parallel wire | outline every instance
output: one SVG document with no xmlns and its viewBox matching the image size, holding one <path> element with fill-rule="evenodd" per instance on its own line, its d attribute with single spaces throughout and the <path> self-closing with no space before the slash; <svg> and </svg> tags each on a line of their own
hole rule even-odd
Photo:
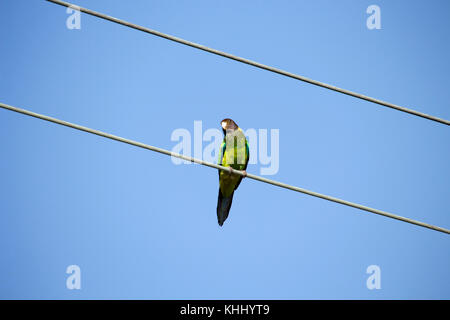
<svg viewBox="0 0 450 320">
<path fill-rule="evenodd" d="M 196 158 L 186 156 L 163 149 L 103 132 L 86 127 L 61 120 L 8 105 L 0 102 L 0 107 L 12 111 L 40 119 L 44 120 L 99 136 L 131 145 L 181 159 L 202 165 L 224 171 L 230 171 L 230 167 L 226 167 L 207 162 Z M 235 174 L 248 177 L 248 178 L 273 185 L 330 201 L 355 208 L 387 217 L 405 222 L 423 227 L 448 234 L 450 234 L 450 230 L 411 219 L 400 216 L 387 212 L 365 206 L 336 198 L 315 192 L 302 188 L 293 186 L 273 180 L 236 170 L 232 170 L 232 173 Z"/>
<path fill-rule="evenodd" d="M 450 125 L 450 121 L 394 104 L 357 93 L 315 80 L 266 65 L 230 54 L 192 42 L 170 35 L 144 27 L 119 19 L 107 15 L 60 0 L 46 0 L 48 1 L 63 6 L 72 8 L 84 13 L 141 31 L 185 45 L 227 58 L 253 66 L 262 69 L 315 85 L 321 87 L 364 100 L 383 106 L 407 113 L 440 123 Z"/>
</svg>

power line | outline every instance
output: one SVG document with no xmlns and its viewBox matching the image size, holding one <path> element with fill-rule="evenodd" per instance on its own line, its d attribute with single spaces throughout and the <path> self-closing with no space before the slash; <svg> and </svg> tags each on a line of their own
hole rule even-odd
<svg viewBox="0 0 450 320">
<path fill-rule="evenodd" d="M 364 100 L 380 105 L 417 116 L 447 125 L 450 125 L 450 121 L 407 108 L 394 104 L 357 93 L 315 80 L 266 65 L 230 54 L 192 42 L 170 35 L 144 27 L 119 19 L 107 15 L 63 1 L 55 0 L 46 0 L 48 1 L 66 7 L 70 7 L 90 15 L 135 29 L 185 45 L 211 53 L 240 62 L 262 69 L 315 85 Z"/>
<path fill-rule="evenodd" d="M 218 165 L 194 158 L 186 156 L 163 149 L 103 132 L 86 127 L 61 120 L 8 105 L 0 102 L 0 107 L 12 111 L 33 117 L 51 122 L 68 127 L 124 143 L 160 153 L 202 165 L 220 170 L 230 171 L 230 168 Z M 245 174 L 241 171 L 233 170 L 231 169 L 234 174 L 245 176 L 251 179 L 270 184 L 276 186 L 334 202 L 355 208 L 387 217 L 405 222 L 448 234 L 450 234 L 450 230 L 393 214 L 383 211 L 347 201 L 322 194 L 298 187 L 293 186 L 273 180 L 254 175 L 249 173 Z"/>
</svg>

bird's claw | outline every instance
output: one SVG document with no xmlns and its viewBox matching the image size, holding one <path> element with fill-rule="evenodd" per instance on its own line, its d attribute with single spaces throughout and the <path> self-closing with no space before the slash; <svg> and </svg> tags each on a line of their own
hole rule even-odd
<svg viewBox="0 0 450 320">
<path fill-rule="evenodd" d="M 232 167 L 228 167 L 228 174 L 231 175 L 235 173 L 235 171 Z M 244 178 L 247 177 L 247 172 L 244 170 L 240 171 L 242 173 L 242 177 Z M 239 170 L 235 170 L 237 171 L 239 172 Z"/>
</svg>

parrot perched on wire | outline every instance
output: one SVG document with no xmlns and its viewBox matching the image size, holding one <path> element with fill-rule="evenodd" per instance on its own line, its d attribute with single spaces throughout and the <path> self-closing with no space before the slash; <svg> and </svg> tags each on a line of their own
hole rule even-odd
<svg viewBox="0 0 450 320">
<path fill-rule="evenodd" d="M 227 171 L 219 170 L 219 190 L 217 208 L 217 213 L 218 223 L 221 227 L 228 216 L 232 202 L 234 192 L 238 187 L 241 181 L 246 175 L 246 171 L 249 159 L 249 146 L 246 138 L 243 132 L 232 119 L 227 118 L 221 121 L 221 126 L 224 134 L 224 138 L 219 151 L 219 155 L 218 164 L 229 168 L 231 170 Z M 233 174 L 233 170 L 243 170 L 244 176 Z"/>
</svg>

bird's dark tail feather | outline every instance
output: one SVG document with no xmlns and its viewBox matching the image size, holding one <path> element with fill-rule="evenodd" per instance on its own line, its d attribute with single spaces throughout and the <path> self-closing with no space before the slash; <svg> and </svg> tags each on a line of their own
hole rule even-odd
<svg viewBox="0 0 450 320">
<path fill-rule="evenodd" d="M 221 227 L 227 218 L 228 217 L 232 202 L 232 197 L 233 199 L 234 192 L 232 193 L 230 197 L 223 197 L 219 187 L 218 203 L 217 206 L 217 213 L 218 223 Z"/>
</svg>

